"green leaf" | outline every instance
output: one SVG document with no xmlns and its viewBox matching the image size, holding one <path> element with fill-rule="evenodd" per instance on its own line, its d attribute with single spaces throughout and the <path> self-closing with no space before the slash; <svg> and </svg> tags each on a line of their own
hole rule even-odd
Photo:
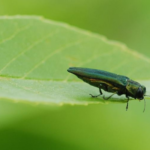
<svg viewBox="0 0 150 150">
<path fill-rule="evenodd" d="M 68 73 L 67 69 L 71 66 L 93 68 L 104 70 L 128 76 L 133 79 L 146 80 L 150 79 L 150 73 L 149 69 L 150 59 L 140 54 L 129 49 L 124 45 L 117 42 L 107 40 L 107 39 L 99 35 L 75 28 L 65 24 L 44 19 L 40 17 L 17 16 L 15 17 L 0 17 L 0 53 L 1 51 L 0 60 L 0 97 L 11 100 L 26 101 L 37 103 L 47 103 L 62 104 L 66 103 L 71 104 L 81 104 L 96 103 L 100 102 L 100 99 L 92 99 L 89 95 L 90 93 L 95 94 L 99 93 L 97 89 L 84 83 L 73 75 Z"/>
</svg>

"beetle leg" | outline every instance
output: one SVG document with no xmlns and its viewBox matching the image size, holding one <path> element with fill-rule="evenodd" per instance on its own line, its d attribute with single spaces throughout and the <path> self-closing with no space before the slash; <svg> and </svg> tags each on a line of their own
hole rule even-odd
<svg viewBox="0 0 150 150">
<path fill-rule="evenodd" d="M 100 83 L 99 88 L 99 90 L 100 94 L 95 96 L 91 94 L 88 94 L 92 96 L 92 98 L 94 98 L 99 96 L 103 94 L 101 88 L 100 88 L 102 85 Z"/>
<path fill-rule="evenodd" d="M 105 91 L 108 91 L 108 86 L 105 84 L 100 84 L 100 86 L 102 86 Z"/>
<path fill-rule="evenodd" d="M 111 99 L 110 98 L 115 94 L 117 93 L 113 93 L 113 94 L 106 98 L 105 97 L 104 95 L 103 98 L 105 100 Z"/>
<path fill-rule="evenodd" d="M 101 96 L 103 94 L 101 88 L 99 86 L 99 91 Z"/>
<path fill-rule="evenodd" d="M 127 100 L 126 111 L 128 110 L 128 106 L 129 98 L 127 94 L 126 95 Z"/>
<path fill-rule="evenodd" d="M 96 95 L 95 96 L 91 94 L 88 95 L 91 95 L 92 98 L 95 98 L 101 95 L 102 94 Z"/>
</svg>

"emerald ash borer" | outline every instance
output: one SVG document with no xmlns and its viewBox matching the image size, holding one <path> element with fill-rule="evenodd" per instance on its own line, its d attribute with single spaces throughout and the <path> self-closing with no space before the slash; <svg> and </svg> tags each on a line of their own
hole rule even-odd
<svg viewBox="0 0 150 150">
<path fill-rule="evenodd" d="M 92 94 L 89 94 L 93 97 L 97 97 L 104 94 L 102 93 L 102 89 L 105 91 L 112 93 L 114 93 L 113 94 L 106 98 L 103 95 L 103 100 L 104 99 L 108 100 L 110 98 L 115 94 L 119 95 L 119 96 L 124 94 L 126 96 L 127 100 L 126 111 L 128 108 L 129 97 L 131 97 L 135 99 L 143 100 L 143 98 L 145 102 L 144 96 L 147 96 L 145 95 L 146 91 L 146 87 L 137 82 L 132 80 L 129 78 L 125 76 L 119 75 L 105 71 L 101 70 L 92 69 L 86 68 L 72 67 L 68 69 L 68 72 L 75 74 L 77 77 L 81 79 L 85 82 L 91 85 L 99 88 L 100 95 L 93 96 Z M 144 112 L 145 110 L 146 101 L 145 103 L 144 108 Z"/>
</svg>

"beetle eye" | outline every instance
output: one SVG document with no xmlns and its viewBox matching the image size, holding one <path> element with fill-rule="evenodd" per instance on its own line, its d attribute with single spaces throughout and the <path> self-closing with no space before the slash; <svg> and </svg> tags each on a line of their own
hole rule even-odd
<svg viewBox="0 0 150 150">
<path fill-rule="evenodd" d="M 141 100 L 143 99 L 143 94 L 144 94 L 142 89 L 143 88 L 139 87 L 136 94 L 136 97 Z"/>
</svg>

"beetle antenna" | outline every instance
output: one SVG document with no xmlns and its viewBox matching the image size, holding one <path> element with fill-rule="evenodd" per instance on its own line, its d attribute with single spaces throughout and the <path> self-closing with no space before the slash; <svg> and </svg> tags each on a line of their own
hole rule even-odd
<svg viewBox="0 0 150 150">
<path fill-rule="evenodd" d="M 145 112 L 146 104 L 146 100 L 144 98 L 144 108 L 143 112 Z"/>
</svg>

